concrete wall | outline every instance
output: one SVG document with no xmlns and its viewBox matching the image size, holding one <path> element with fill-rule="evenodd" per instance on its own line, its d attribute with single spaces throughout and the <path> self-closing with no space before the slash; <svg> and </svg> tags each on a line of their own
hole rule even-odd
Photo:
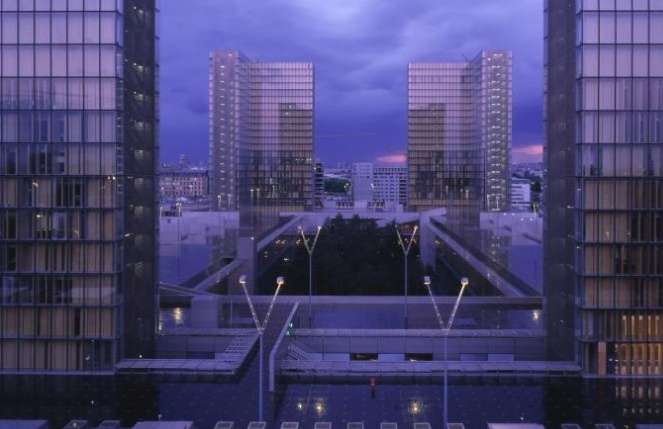
<svg viewBox="0 0 663 429">
<path fill-rule="evenodd" d="M 322 330 L 296 330 L 294 336 L 286 337 L 286 346 L 291 343 L 296 345 L 306 352 L 318 355 L 324 360 L 328 354 L 330 358 L 338 359 L 337 354 L 366 353 L 391 354 L 420 353 L 433 353 L 433 360 L 443 360 L 443 337 L 433 335 L 423 330 L 410 330 L 412 334 L 399 334 L 395 331 L 382 331 L 376 330 L 362 335 L 361 329 L 351 333 L 346 331 L 333 333 Z M 463 332 L 463 336 L 450 336 L 448 340 L 448 359 L 453 360 L 488 360 L 506 358 L 512 354 L 513 360 L 526 361 L 544 360 L 544 340 L 542 332 L 518 331 L 482 331 L 468 330 Z"/>
</svg>

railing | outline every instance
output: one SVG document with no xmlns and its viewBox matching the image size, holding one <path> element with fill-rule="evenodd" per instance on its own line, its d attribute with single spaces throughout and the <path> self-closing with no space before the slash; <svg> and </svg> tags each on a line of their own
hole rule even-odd
<svg viewBox="0 0 663 429">
<path fill-rule="evenodd" d="M 299 302 L 296 302 L 291 311 L 285 322 L 279 335 L 270 352 L 269 357 L 269 392 L 275 392 L 276 376 L 275 371 L 276 373 L 275 363 L 277 355 L 282 342 L 288 330 L 289 326 L 295 315 L 297 311 L 299 306 Z"/>
<path fill-rule="evenodd" d="M 474 257 L 500 276 L 509 283 L 516 287 L 522 292 L 529 296 L 536 296 L 541 294 L 533 289 L 533 288 L 510 271 L 487 256 L 474 247 L 453 231 L 437 220 L 431 218 L 431 224 L 449 236 L 455 241 L 462 245 L 464 249 Z"/>
</svg>

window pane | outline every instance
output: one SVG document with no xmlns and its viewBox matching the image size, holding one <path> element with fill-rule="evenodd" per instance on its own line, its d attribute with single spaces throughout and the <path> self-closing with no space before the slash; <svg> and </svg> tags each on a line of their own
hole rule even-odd
<svg viewBox="0 0 663 429">
<path fill-rule="evenodd" d="M 36 60 L 35 69 L 35 76 L 50 76 L 50 46 L 36 46 L 35 51 L 35 62 Z"/>
<path fill-rule="evenodd" d="M 35 28 L 36 32 L 36 37 L 35 39 L 36 43 L 50 43 L 50 14 L 46 13 L 37 13 L 35 18 L 36 20 Z"/>
<path fill-rule="evenodd" d="M 0 105 L 2 108 L 9 109 L 14 109 L 18 108 L 18 99 L 19 95 L 18 88 L 18 78 L 3 78 L 1 90 L 2 90 L 2 102 Z"/>
<path fill-rule="evenodd" d="M 4 77 L 13 76 L 17 76 L 18 54 L 16 46 L 2 46 L 2 73 Z"/>
<path fill-rule="evenodd" d="M 47 78 L 35 79 L 35 101 L 37 109 L 51 109 L 51 88 L 50 79 Z"/>
<path fill-rule="evenodd" d="M 582 83 L 583 93 L 583 109 L 588 110 L 596 110 L 598 106 L 598 79 L 583 79 Z"/>
<path fill-rule="evenodd" d="M 651 12 L 650 15 L 650 43 L 663 43 L 663 13 L 659 12 Z"/>
<path fill-rule="evenodd" d="M 19 74 L 22 76 L 34 76 L 34 51 L 32 46 L 19 46 Z"/>
<path fill-rule="evenodd" d="M 116 117 L 114 112 L 102 112 L 102 118 L 101 141 L 104 142 L 116 142 Z"/>
<path fill-rule="evenodd" d="M 100 92 L 99 80 L 95 78 L 85 79 L 85 104 L 84 108 L 87 110 L 98 110 L 100 107 Z"/>
<path fill-rule="evenodd" d="M 599 143 L 614 143 L 614 133 L 615 117 L 613 113 L 609 113 L 601 112 L 599 118 Z"/>
<path fill-rule="evenodd" d="M 85 76 L 98 76 L 99 74 L 100 59 L 99 58 L 99 46 L 85 46 Z"/>
<path fill-rule="evenodd" d="M 663 110 L 663 79 L 650 79 L 650 110 Z"/>
<path fill-rule="evenodd" d="M 632 17 L 630 13 L 617 13 L 616 21 L 617 31 L 617 35 L 616 39 L 617 43 L 631 43 L 632 37 Z"/>
<path fill-rule="evenodd" d="M 68 81 L 68 88 L 67 92 L 68 96 L 68 109 L 83 109 L 83 78 L 70 78 Z"/>
<path fill-rule="evenodd" d="M 35 10 L 40 11 L 50 11 L 50 0 L 36 0 L 35 5 Z"/>
<path fill-rule="evenodd" d="M 115 1 L 116 0 L 101 0 L 101 10 L 114 11 L 116 6 Z"/>
<path fill-rule="evenodd" d="M 632 72 L 632 50 L 631 46 L 627 45 L 627 46 L 616 46 L 617 52 L 616 65 L 617 69 L 616 76 L 631 76 Z"/>
<path fill-rule="evenodd" d="M 16 11 L 18 6 L 17 0 L 2 0 L 4 1 L 0 2 L 0 8 L 1 6 L 3 11 Z"/>
<path fill-rule="evenodd" d="M 583 39 L 585 43 L 598 43 L 599 39 L 599 32 L 598 34 L 599 26 L 599 20 L 598 13 L 592 12 L 583 13 Z"/>
<path fill-rule="evenodd" d="M 648 79 L 633 79 L 633 95 L 634 93 L 633 102 L 633 110 L 648 110 Z"/>
<path fill-rule="evenodd" d="M 651 45 L 650 50 L 650 76 L 655 77 L 663 77 L 663 46 L 657 45 Z"/>
<path fill-rule="evenodd" d="M 84 4 L 84 0 L 69 0 L 68 5 L 70 11 L 82 11 L 83 9 Z"/>
<path fill-rule="evenodd" d="M 631 110 L 632 87 L 632 83 L 630 79 L 617 79 L 616 84 L 616 109 L 621 110 Z"/>
<path fill-rule="evenodd" d="M 52 45 L 52 68 L 53 76 L 60 77 L 64 77 L 67 73 L 66 69 L 67 63 L 66 46 L 62 45 Z"/>
<path fill-rule="evenodd" d="M 633 76 L 647 76 L 648 70 L 648 51 L 647 46 L 635 46 L 633 53 Z"/>
<path fill-rule="evenodd" d="M 633 38 L 634 43 L 648 43 L 648 14 L 643 12 L 634 12 L 633 15 Z"/>
<path fill-rule="evenodd" d="M 52 78 L 53 104 L 53 109 L 67 109 L 67 80 L 63 78 Z"/>
<path fill-rule="evenodd" d="M 100 30 L 101 34 L 100 37 L 101 43 L 115 43 L 116 19 L 116 13 L 101 13 L 101 17 Z"/>
<path fill-rule="evenodd" d="M 69 36 L 68 43 L 82 43 L 83 39 L 83 17 L 82 13 L 78 12 L 73 13 L 71 11 L 68 15 L 68 38 Z"/>
<path fill-rule="evenodd" d="M 99 14 L 100 13 L 88 12 L 85 15 L 85 43 L 99 43 L 100 38 L 99 33 L 100 31 Z"/>
<path fill-rule="evenodd" d="M 52 23 L 52 31 L 51 38 L 53 43 L 65 43 L 67 35 L 67 28 L 66 13 L 51 13 Z"/>
<path fill-rule="evenodd" d="M 1 13 L 2 35 L 2 43 L 16 43 L 17 41 L 18 24 L 17 23 L 17 13 Z"/>
<path fill-rule="evenodd" d="M 112 110 L 116 109 L 116 92 L 115 79 L 101 79 L 101 109 L 108 110 Z"/>
<path fill-rule="evenodd" d="M 68 76 L 83 76 L 83 51 L 81 46 L 68 46 Z"/>
<path fill-rule="evenodd" d="M 615 16 L 614 12 L 601 12 L 600 17 L 600 43 L 614 43 L 615 39 Z"/>
<path fill-rule="evenodd" d="M 103 76 L 115 76 L 115 62 L 116 54 L 114 46 L 101 46 L 100 56 L 101 56 L 100 60 L 101 64 L 100 75 Z"/>
<path fill-rule="evenodd" d="M 600 76 L 615 76 L 615 46 L 600 46 Z"/>
<path fill-rule="evenodd" d="M 100 8 L 100 4 L 99 0 L 86 0 L 85 3 L 86 10 L 94 11 L 98 11 Z"/>
<path fill-rule="evenodd" d="M 586 45 L 582 47 L 582 57 L 583 63 L 582 72 L 583 76 L 591 77 L 598 76 L 598 46 L 588 46 Z"/>
<path fill-rule="evenodd" d="M 34 15 L 31 13 L 19 13 L 19 43 L 33 43 L 34 39 Z"/>
<path fill-rule="evenodd" d="M 599 89 L 599 108 L 605 110 L 614 110 L 615 102 L 615 88 L 613 79 L 601 79 Z"/>
</svg>

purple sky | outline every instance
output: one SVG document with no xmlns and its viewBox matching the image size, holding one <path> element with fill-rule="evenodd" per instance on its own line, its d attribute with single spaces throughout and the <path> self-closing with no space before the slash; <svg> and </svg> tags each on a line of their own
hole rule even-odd
<svg viewBox="0 0 663 429">
<path fill-rule="evenodd" d="M 542 51 L 542 0 L 532 0 L 167 0 L 161 2 L 160 30 L 161 94 L 161 161 L 175 161 L 179 154 L 186 154 L 194 162 L 206 162 L 208 149 L 207 124 L 207 53 L 214 48 L 237 48 L 252 58 L 267 61 L 309 61 L 315 63 L 316 83 L 316 157 L 329 164 L 345 161 L 399 162 L 406 149 L 406 66 L 408 62 L 462 61 L 474 57 L 482 48 L 507 49 L 513 52 L 513 154 L 516 161 L 538 160 L 542 138 L 542 84 L 543 80 Z"/>
</svg>

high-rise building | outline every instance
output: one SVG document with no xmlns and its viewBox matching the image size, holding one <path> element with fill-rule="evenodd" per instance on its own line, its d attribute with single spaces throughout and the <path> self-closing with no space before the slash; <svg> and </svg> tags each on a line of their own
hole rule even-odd
<svg viewBox="0 0 663 429">
<path fill-rule="evenodd" d="M 413 63 L 408 66 L 408 209 L 416 211 L 439 207 L 459 208 L 468 207 L 494 211 L 509 210 L 510 162 L 512 110 L 511 53 L 504 51 L 483 51 L 470 62 L 454 63 Z"/>
<path fill-rule="evenodd" d="M 580 361 L 586 373 L 602 375 L 659 375 L 663 373 L 663 219 L 663 2 L 655 0 L 549 0 L 545 2 L 546 90 L 546 138 L 545 157 L 546 177 L 544 239 L 544 270 L 549 354 L 551 358 Z"/>
<path fill-rule="evenodd" d="M 156 241 L 157 199 L 157 75 L 154 0 L 43 0 L 31 1 L 1 0 L 1 27 L 0 116 L 2 121 L 0 171 L 0 370 L 6 372 L 92 372 L 112 370 L 118 358 L 150 356 L 154 343 L 157 275 Z"/>
<path fill-rule="evenodd" d="M 373 202 L 373 171 L 374 167 L 372 163 L 368 162 L 352 163 L 352 174 L 351 178 L 353 203 L 356 208 L 366 208 Z"/>
<path fill-rule="evenodd" d="M 532 206 L 531 193 L 531 183 L 529 179 L 516 177 L 514 176 L 511 180 L 511 210 L 516 211 L 530 211 Z"/>
<path fill-rule="evenodd" d="M 218 50 L 210 53 L 209 62 L 209 128 L 208 132 L 209 140 L 209 187 L 212 206 L 219 210 L 237 210 L 238 206 L 239 178 L 239 147 L 248 145 L 249 131 L 249 59 L 236 51 L 224 51 Z"/>
<path fill-rule="evenodd" d="M 323 207 L 324 191 L 324 167 L 322 162 L 316 162 L 315 165 L 314 190 L 314 208 L 319 209 Z"/>
<path fill-rule="evenodd" d="M 265 63 L 252 61 L 237 51 L 227 50 L 215 50 L 210 54 L 209 97 L 210 116 L 209 133 L 210 166 L 209 170 L 211 199 L 224 209 L 240 209 L 243 226 L 259 231 L 269 228 L 281 211 L 312 210 L 314 203 L 313 118 L 314 114 L 314 72 L 312 63 Z"/>
<path fill-rule="evenodd" d="M 373 200 L 375 207 L 380 207 L 389 210 L 395 209 L 399 207 L 402 208 L 407 204 L 407 167 L 375 167 L 373 170 Z"/>
</svg>

